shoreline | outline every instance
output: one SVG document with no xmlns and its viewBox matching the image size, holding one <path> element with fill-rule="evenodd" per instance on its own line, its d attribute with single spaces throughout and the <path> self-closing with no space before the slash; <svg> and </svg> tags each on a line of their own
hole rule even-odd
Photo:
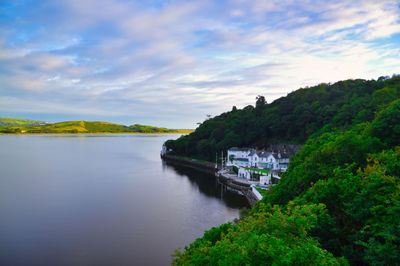
<svg viewBox="0 0 400 266">
<path fill-rule="evenodd" d="M 193 131 L 189 132 L 90 132 L 72 133 L 68 133 L 60 132 L 62 133 L 55 132 L 47 133 L 43 132 L 37 133 L 0 133 L 0 135 L 79 135 L 98 134 L 188 134 L 192 132 Z"/>
<path fill-rule="evenodd" d="M 161 155 L 161 159 L 175 164 L 182 165 L 193 168 L 199 171 L 206 172 L 215 175 L 217 169 L 215 168 L 215 164 L 210 162 L 203 162 L 195 159 L 189 158 L 183 158 L 171 155 Z"/>
<path fill-rule="evenodd" d="M 214 163 L 208 162 L 202 162 L 195 159 L 187 158 L 183 158 L 171 155 L 161 155 L 161 159 L 166 161 L 166 162 L 178 165 L 183 166 L 189 167 L 196 170 L 204 172 L 209 173 L 215 176 L 216 180 L 221 184 L 229 188 L 239 192 L 246 198 L 251 208 L 253 208 L 256 203 L 260 200 L 254 191 L 250 184 L 246 184 L 244 183 L 238 182 L 217 171 L 219 170 Z"/>
</svg>

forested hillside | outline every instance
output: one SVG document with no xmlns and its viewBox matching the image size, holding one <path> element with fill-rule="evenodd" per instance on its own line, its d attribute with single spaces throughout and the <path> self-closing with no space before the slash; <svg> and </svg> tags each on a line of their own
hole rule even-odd
<svg viewBox="0 0 400 266">
<path fill-rule="evenodd" d="M 166 142 L 167 147 L 173 150 L 174 154 L 189 156 L 214 161 L 215 153 L 233 146 L 255 146 L 261 148 L 270 144 L 283 143 L 303 144 L 308 137 L 337 129 L 345 129 L 354 124 L 371 121 L 378 110 L 400 96 L 400 77 L 396 76 L 390 79 L 381 78 L 377 80 L 352 80 L 340 81 L 333 84 L 321 84 L 317 86 L 297 90 L 268 104 L 263 96 L 257 97 L 256 105 L 238 109 L 234 106 L 231 111 L 205 121 L 190 135 L 184 136 L 175 141 Z"/>
<path fill-rule="evenodd" d="M 38 126 L 12 127 L 0 127 L 0 133 L 68 133 L 190 133 L 190 130 L 172 129 L 163 128 L 144 125 L 137 124 L 129 126 L 105 122 L 76 121 L 69 121 L 67 122 L 63 122 L 57 123 Z"/>
<path fill-rule="evenodd" d="M 196 240 L 182 252 L 176 252 L 174 263 L 200 265 L 212 264 L 247 265 L 271 264 L 282 265 L 380 265 L 399 265 L 400 259 L 400 116 L 399 77 L 384 81 L 355 81 L 365 84 L 375 84 L 376 88 L 362 97 L 352 97 L 352 101 L 346 101 L 326 125 L 323 131 L 313 130 L 312 135 L 290 163 L 288 171 L 284 173 L 279 184 L 270 190 L 261 202 L 257 203 L 248 217 L 244 218 L 237 224 L 229 223 L 206 232 L 203 237 Z M 365 106 L 364 110 L 355 108 L 360 105 Z M 344 82 L 353 85 L 353 80 Z M 355 110 L 346 115 L 347 110 Z M 348 87 L 352 92 L 355 87 Z"/>
</svg>

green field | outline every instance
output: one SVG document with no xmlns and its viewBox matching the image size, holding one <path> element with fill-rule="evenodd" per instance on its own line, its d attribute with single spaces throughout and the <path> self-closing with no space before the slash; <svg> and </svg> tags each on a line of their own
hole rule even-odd
<svg viewBox="0 0 400 266">
<path fill-rule="evenodd" d="M 0 117 L 0 127 L 13 126 L 18 126 L 22 127 L 29 126 L 38 126 L 46 124 L 47 122 L 32 120 L 22 119 L 10 118 L 4 117 Z"/>
<path fill-rule="evenodd" d="M 244 167 L 247 171 L 248 170 L 255 172 L 253 173 L 262 173 L 269 174 L 270 171 L 269 170 L 261 169 L 250 168 Z"/>
<path fill-rule="evenodd" d="M 38 125 L 32 126 L 8 126 L 0 127 L 0 133 L 7 134 L 58 134 L 63 133 L 67 134 L 84 133 L 184 133 L 189 133 L 193 131 L 185 129 L 170 129 L 137 124 L 129 126 L 105 122 L 76 121 L 69 121 L 67 122 L 63 122 L 51 124 Z"/>
</svg>

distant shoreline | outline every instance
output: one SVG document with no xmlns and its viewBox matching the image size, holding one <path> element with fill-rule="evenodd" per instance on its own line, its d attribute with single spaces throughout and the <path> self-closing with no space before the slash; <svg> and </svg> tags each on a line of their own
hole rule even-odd
<svg viewBox="0 0 400 266">
<path fill-rule="evenodd" d="M 47 133 L 42 132 L 38 133 L 0 133 L 0 135 L 86 135 L 91 134 L 89 135 L 104 134 L 188 134 L 194 131 L 181 132 L 177 131 L 178 132 L 90 132 L 70 133 L 59 133 L 55 132 Z"/>
<path fill-rule="evenodd" d="M 180 129 L 174 128 L 170 129 L 168 128 L 137 124 L 131 125 L 129 126 L 106 122 L 92 121 L 68 121 L 56 123 L 41 122 L 46 124 L 35 126 L 37 125 L 31 125 L 23 124 L 26 120 L 7 118 L 0 118 L 0 125 L 5 123 L 8 125 L 0 126 L 0 134 L 16 134 L 20 135 L 43 134 L 126 134 L 169 134 L 188 134 L 194 131 L 186 128 Z"/>
</svg>

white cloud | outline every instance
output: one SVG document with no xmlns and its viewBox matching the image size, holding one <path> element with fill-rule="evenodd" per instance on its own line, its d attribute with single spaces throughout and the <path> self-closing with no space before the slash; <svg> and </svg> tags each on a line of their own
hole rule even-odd
<svg viewBox="0 0 400 266">
<path fill-rule="evenodd" d="M 97 114 L 107 116 L 119 116 L 131 114 L 137 117 L 148 117 L 149 123 L 173 117 L 173 121 L 189 123 L 191 115 L 197 120 L 199 116 L 209 113 L 217 114 L 227 110 L 234 105 L 242 107 L 254 102 L 257 94 L 266 94 L 268 102 L 300 87 L 349 78 L 376 78 L 382 74 L 400 73 L 399 45 L 388 38 L 400 33 L 399 10 L 399 1 L 354 1 L 346 0 L 330 2 L 320 1 L 245 1 L 233 0 L 223 4 L 211 1 L 171 1 L 154 7 L 146 2 L 112 0 L 88 1 L 64 0 L 31 7 L 30 13 L 21 13 L 20 18 L 0 27 L 7 32 L 0 42 L 0 94 L 10 100 L 1 110 L 10 112 L 20 110 L 26 112 L 48 112 Z M 30 29 L 31 37 L 23 42 L 17 38 Z M 58 12 L 45 14 L 40 13 L 50 7 Z M 51 109 L 45 106 L 50 103 Z"/>
<path fill-rule="evenodd" d="M 117 116 L 123 114 L 119 112 L 107 111 L 101 108 L 91 108 L 80 106 L 75 106 L 71 104 L 66 104 L 48 101 L 44 101 L 32 99 L 22 99 L 14 97 L 4 96 L 0 96 L 0 111 L 5 112 L 27 113 L 56 114 L 65 114 L 84 115 Z"/>
</svg>

